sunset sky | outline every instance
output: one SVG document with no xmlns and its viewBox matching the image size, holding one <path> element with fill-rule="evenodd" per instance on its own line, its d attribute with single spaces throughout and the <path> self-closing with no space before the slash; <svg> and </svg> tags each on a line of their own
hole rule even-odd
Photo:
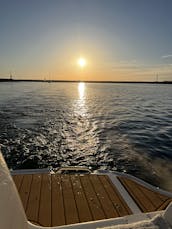
<svg viewBox="0 0 172 229">
<path fill-rule="evenodd" d="M 155 81 L 157 73 L 160 81 L 165 80 L 172 80 L 172 0 L 10 0 L 0 0 L 0 77 L 7 77 L 10 73 L 18 79 L 44 79 L 69 80 L 108 80 L 112 81 L 121 80 Z M 78 66 L 78 58 L 85 57 L 86 63 L 85 67 Z"/>
</svg>

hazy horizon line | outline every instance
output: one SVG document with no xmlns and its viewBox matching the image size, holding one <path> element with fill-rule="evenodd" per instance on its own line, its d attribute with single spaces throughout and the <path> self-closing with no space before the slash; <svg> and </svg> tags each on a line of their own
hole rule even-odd
<svg viewBox="0 0 172 229">
<path fill-rule="evenodd" d="M 0 82 L 12 82 L 10 81 L 19 82 L 49 82 L 47 83 L 56 82 L 60 82 L 58 83 L 63 82 L 75 82 L 80 83 L 78 82 L 93 83 L 172 83 L 172 81 L 168 80 L 160 81 L 126 81 L 128 80 L 124 81 L 124 80 L 122 81 L 118 80 L 114 81 L 106 80 L 99 80 L 101 81 L 97 80 L 56 80 L 52 79 L 54 80 L 38 79 L 21 79 L 5 78 L 0 78 Z"/>
</svg>

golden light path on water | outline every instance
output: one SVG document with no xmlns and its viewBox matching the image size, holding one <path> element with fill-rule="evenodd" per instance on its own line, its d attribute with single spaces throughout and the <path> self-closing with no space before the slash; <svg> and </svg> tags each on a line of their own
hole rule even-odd
<svg viewBox="0 0 172 229">
<path fill-rule="evenodd" d="M 94 126 L 94 123 L 90 122 L 90 113 L 87 102 L 87 86 L 88 85 L 83 82 L 79 82 L 76 86 L 76 94 L 77 96 L 73 104 L 73 115 L 71 120 L 70 129 L 72 131 L 66 131 L 65 133 L 68 144 L 68 148 L 72 148 L 75 149 L 72 153 L 72 163 L 80 161 L 79 164 L 81 167 L 84 163 L 84 165 L 88 165 L 89 168 L 90 163 L 94 163 L 95 158 L 94 156 L 96 153 L 98 149 L 98 143 L 99 139 L 98 139 L 94 130 L 98 128 Z"/>
<path fill-rule="evenodd" d="M 82 116 L 82 117 L 86 116 L 87 112 L 86 97 L 86 86 L 84 82 L 80 82 L 79 84 L 78 82 L 78 98 L 75 105 L 75 112 Z"/>
<path fill-rule="evenodd" d="M 84 82 L 80 82 L 78 85 L 78 91 L 80 100 L 82 100 L 83 102 L 85 95 L 85 83 Z"/>
</svg>

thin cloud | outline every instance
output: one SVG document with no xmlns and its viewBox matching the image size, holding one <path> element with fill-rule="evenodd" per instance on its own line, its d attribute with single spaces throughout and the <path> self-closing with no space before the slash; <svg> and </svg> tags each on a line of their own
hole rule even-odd
<svg viewBox="0 0 172 229">
<path fill-rule="evenodd" d="M 120 61 L 112 64 L 111 65 L 111 69 L 113 73 L 120 74 L 120 77 L 125 76 L 123 77 L 128 77 L 128 79 L 137 79 L 135 78 L 140 79 L 140 77 L 143 77 L 146 82 L 146 80 L 148 81 L 150 80 L 155 81 L 158 73 L 159 79 L 160 81 L 167 80 L 171 80 L 172 78 L 172 64 L 158 64 L 150 65 L 138 63 L 134 61 Z"/>
<path fill-rule="evenodd" d="M 170 55 L 165 55 L 160 58 L 166 59 L 167 58 L 172 58 L 172 54 L 168 54 Z"/>
</svg>

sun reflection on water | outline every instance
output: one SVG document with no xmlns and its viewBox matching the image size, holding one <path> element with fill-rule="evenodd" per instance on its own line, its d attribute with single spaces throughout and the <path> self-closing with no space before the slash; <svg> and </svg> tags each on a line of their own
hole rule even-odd
<svg viewBox="0 0 172 229">
<path fill-rule="evenodd" d="M 85 96 L 85 83 L 84 82 L 80 82 L 78 85 L 78 91 L 80 100 L 83 100 Z"/>
<path fill-rule="evenodd" d="M 87 112 L 86 99 L 86 86 L 84 82 L 80 82 L 79 84 L 78 82 L 78 98 L 75 105 L 76 105 L 75 108 L 75 112 L 82 116 L 85 116 Z"/>
</svg>

